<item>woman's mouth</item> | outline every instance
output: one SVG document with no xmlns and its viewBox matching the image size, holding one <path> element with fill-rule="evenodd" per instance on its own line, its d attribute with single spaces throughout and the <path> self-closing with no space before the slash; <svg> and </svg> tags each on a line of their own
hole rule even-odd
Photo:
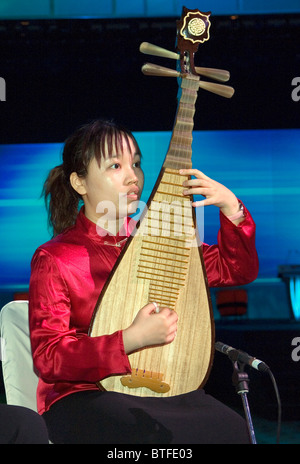
<svg viewBox="0 0 300 464">
<path fill-rule="evenodd" d="M 133 200 L 137 200 L 139 197 L 139 189 L 138 187 L 134 187 L 136 188 L 132 188 L 127 194 L 127 197 Z"/>
</svg>

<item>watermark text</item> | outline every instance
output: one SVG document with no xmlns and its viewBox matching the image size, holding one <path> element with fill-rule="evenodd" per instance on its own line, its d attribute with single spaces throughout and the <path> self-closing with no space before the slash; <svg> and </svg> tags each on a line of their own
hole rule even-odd
<svg viewBox="0 0 300 464">
<path fill-rule="evenodd" d="M 292 351 L 291 356 L 293 361 L 297 362 L 300 361 L 300 337 L 294 337 L 291 344 L 295 347 Z"/>
<path fill-rule="evenodd" d="M 292 91 L 291 96 L 293 101 L 298 102 L 300 99 L 300 77 L 294 77 L 292 80 L 291 84 L 294 88 Z"/>
<path fill-rule="evenodd" d="M 6 101 L 6 83 L 4 78 L 0 77 L 0 101 Z"/>
<path fill-rule="evenodd" d="M 189 238 L 192 245 L 198 246 L 198 242 L 194 240 L 195 236 L 194 220 L 192 212 L 193 208 L 189 200 L 182 201 L 176 200 L 171 202 L 165 201 L 152 201 L 149 208 L 147 204 L 140 200 L 132 202 L 128 206 L 126 198 L 120 194 L 119 197 L 119 205 L 109 200 L 99 202 L 96 209 L 99 218 L 96 226 L 98 236 L 104 236 L 111 234 L 115 235 L 117 234 L 127 236 L 127 231 L 124 229 L 120 231 L 117 230 L 118 225 L 129 213 L 134 227 L 130 227 L 132 235 L 171 237 L 177 238 L 182 237 Z M 204 206 L 197 208 L 197 229 L 200 241 L 204 242 Z M 142 220 L 138 228 L 135 227 L 135 221 Z"/>
</svg>

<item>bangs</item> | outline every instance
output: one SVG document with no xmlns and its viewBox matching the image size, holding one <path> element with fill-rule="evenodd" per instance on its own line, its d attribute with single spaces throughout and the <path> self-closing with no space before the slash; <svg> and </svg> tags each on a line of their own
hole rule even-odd
<svg viewBox="0 0 300 464">
<path fill-rule="evenodd" d="M 132 141 L 137 152 L 140 153 L 138 145 L 134 137 L 131 132 L 124 128 L 116 125 L 112 122 L 95 121 L 93 124 L 89 125 L 89 129 L 85 135 L 82 148 L 83 153 L 88 154 L 89 161 L 94 156 L 100 166 L 102 160 L 108 159 L 119 154 L 123 154 L 125 149 L 128 149 L 131 153 L 131 148 L 130 141 Z"/>
<path fill-rule="evenodd" d="M 100 164 L 102 158 L 105 159 L 124 153 L 124 150 L 128 149 L 131 153 L 132 150 L 130 140 L 132 140 L 136 146 L 134 139 L 126 133 L 114 129 L 108 132 L 102 136 L 100 145 L 95 148 L 95 157 Z"/>
</svg>

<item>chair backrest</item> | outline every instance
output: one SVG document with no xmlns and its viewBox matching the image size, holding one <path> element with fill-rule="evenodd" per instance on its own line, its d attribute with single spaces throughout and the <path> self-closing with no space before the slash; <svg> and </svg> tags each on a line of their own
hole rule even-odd
<svg viewBox="0 0 300 464">
<path fill-rule="evenodd" d="M 10 302 L 3 307 L 0 313 L 0 321 L 1 343 L 2 351 L 1 355 L 3 376 L 4 385 L 7 403 L 26 407 L 35 411 L 37 410 L 36 399 L 36 392 L 38 381 L 38 377 L 34 371 L 31 348 L 29 333 L 28 312 L 28 301 L 19 300 Z"/>
</svg>

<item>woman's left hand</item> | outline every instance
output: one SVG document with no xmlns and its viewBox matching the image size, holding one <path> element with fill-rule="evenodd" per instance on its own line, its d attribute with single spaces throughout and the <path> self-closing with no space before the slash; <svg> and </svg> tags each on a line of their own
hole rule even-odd
<svg viewBox="0 0 300 464">
<path fill-rule="evenodd" d="M 205 199 L 191 203 L 194 207 L 201 206 L 214 205 L 220 208 L 220 209 L 225 216 L 230 216 L 236 214 L 239 209 L 239 203 L 237 198 L 232 191 L 223 185 L 207 176 L 202 172 L 196 169 L 182 169 L 178 172 L 182 175 L 188 175 L 193 176 L 196 178 L 183 181 L 183 188 L 184 186 L 183 195 L 201 195 L 205 197 Z"/>
</svg>

